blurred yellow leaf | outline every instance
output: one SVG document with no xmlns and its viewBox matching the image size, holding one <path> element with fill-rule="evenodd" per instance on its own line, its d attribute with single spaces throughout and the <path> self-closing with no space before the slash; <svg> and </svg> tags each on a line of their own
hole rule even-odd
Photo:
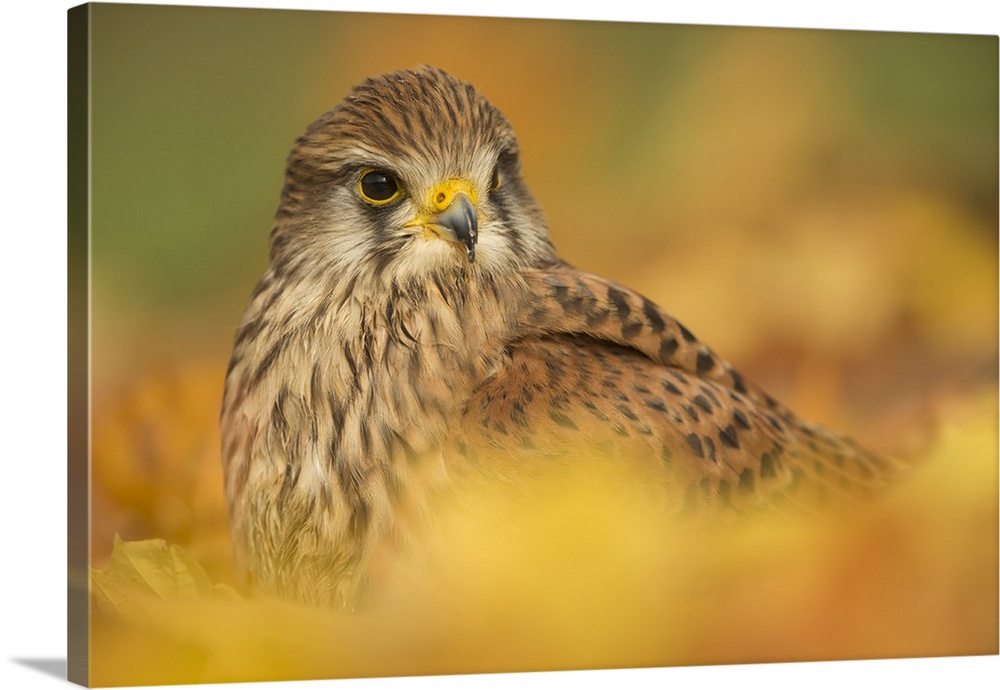
<svg viewBox="0 0 1000 690">
<path fill-rule="evenodd" d="M 117 544 L 106 578 L 93 577 L 95 596 L 136 605 L 124 616 L 102 610 L 94 619 L 91 667 L 96 685 L 126 685 L 463 673 L 997 653 L 997 392 L 990 388 L 955 402 L 909 478 L 880 500 L 833 524 L 750 518 L 709 524 L 668 520 L 628 473 L 592 467 L 555 468 L 528 492 L 478 483 L 437 516 L 435 546 L 399 559 L 371 600 L 357 612 L 321 610 L 269 599 L 220 596 L 198 564 L 181 550 L 159 541 Z"/>
<path fill-rule="evenodd" d="M 110 563 L 105 571 L 91 569 L 92 589 L 96 603 L 104 612 L 114 612 L 124 615 L 133 615 L 136 610 L 136 598 L 154 597 L 165 600 L 192 600 L 208 598 L 219 595 L 238 598 L 235 592 L 222 586 L 214 586 L 202 567 L 180 548 L 157 539 L 127 542 L 116 536 Z"/>
</svg>

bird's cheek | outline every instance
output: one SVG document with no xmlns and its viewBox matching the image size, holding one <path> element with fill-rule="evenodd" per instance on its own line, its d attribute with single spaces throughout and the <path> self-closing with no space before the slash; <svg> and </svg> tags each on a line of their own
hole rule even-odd
<svg viewBox="0 0 1000 690">
<path fill-rule="evenodd" d="M 506 228 L 501 224 L 494 221 L 481 223 L 479 228 L 476 260 L 483 263 L 484 267 L 497 267 L 513 258 L 511 245 Z"/>
</svg>

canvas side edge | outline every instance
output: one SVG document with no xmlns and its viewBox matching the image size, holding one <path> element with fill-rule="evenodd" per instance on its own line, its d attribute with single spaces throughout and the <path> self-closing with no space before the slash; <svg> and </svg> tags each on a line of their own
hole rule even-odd
<svg viewBox="0 0 1000 690">
<path fill-rule="evenodd" d="M 80 685 L 89 686 L 90 613 L 88 580 L 90 529 L 90 403 L 89 349 L 90 313 L 89 304 L 90 162 L 90 53 L 91 5 L 81 5 L 70 9 L 67 14 L 68 180 L 67 274 L 68 292 L 67 471 L 68 528 L 67 539 L 68 590 L 67 595 L 67 680 Z"/>
</svg>

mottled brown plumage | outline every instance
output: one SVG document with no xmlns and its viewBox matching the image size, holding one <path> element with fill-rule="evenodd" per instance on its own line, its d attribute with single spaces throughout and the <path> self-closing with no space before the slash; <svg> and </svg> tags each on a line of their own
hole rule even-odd
<svg viewBox="0 0 1000 690">
<path fill-rule="evenodd" d="M 307 129 L 290 154 L 284 191 L 271 236 L 271 266 L 253 294 L 235 340 L 222 409 L 224 467 L 233 538 L 239 563 L 259 590 L 310 602 L 347 606 L 357 598 L 382 552 L 400 539 L 425 507 L 427 494 L 447 484 L 449 476 L 471 468 L 503 474 L 550 460 L 598 452 L 609 458 L 643 458 L 671 509 L 817 507 L 864 495 L 883 487 L 895 466 L 845 439 L 799 419 L 723 361 L 660 307 L 626 287 L 575 269 L 559 259 L 550 242 L 543 217 L 521 178 L 516 138 L 504 116 L 469 85 L 433 68 L 423 68 L 370 78 Z"/>
</svg>

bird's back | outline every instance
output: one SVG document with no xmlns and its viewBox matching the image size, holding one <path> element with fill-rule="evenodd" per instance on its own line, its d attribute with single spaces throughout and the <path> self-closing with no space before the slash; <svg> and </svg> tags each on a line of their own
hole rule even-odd
<svg viewBox="0 0 1000 690">
<path fill-rule="evenodd" d="M 637 464 L 648 480 L 661 485 L 673 510 L 687 511 L 771 508 L 781 511 L 817 513 L 849 505 L 884 488 L 901 471 L 901 464 L 866 450 L 848 438 L 802 420 L 740 374 L 655 303 L 624 287 L 560 264 L 529 273 L 532 301 L 524 307 L 519 328 L 528 335 L 511 340 L 501 369 L 481 385 L 469 401 L 457 449 L 479 465 L 493 466 L 500 472 L 514 472 L 540 462 L 598 454 Z"/>
</svg>

